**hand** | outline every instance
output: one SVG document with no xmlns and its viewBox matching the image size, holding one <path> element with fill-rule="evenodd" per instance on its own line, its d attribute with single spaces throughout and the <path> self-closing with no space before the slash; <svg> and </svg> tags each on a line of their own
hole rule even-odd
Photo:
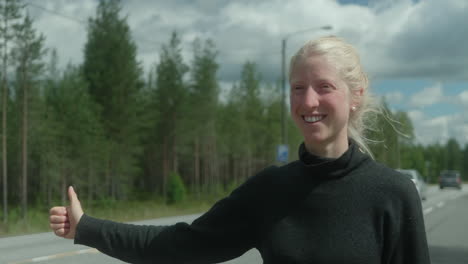
<svg viewBox="0 0 468 264">
<path fill-rule="evenodd" d="M 50 209 L 50 215 L 49 219 L 50 223 L 50 227 L 54 232 L 57 236 L 66 238 L 70 239 L 74 239 L 76 230 L 76 227 L 84 213 L 82 209 L 81 205 L 73 188 L 71 185 L 68 189 L 68 195 L 70 202 L 70 206 L 65 207 L 63 206 L 54 207 Z"/>
</svg>

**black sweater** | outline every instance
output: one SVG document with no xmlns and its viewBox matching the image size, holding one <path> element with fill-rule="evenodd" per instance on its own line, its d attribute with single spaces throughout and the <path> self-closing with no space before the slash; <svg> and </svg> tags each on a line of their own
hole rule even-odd
<svg viewBox="0 0 468 264">
<path fill-rule="evenodd" d="M 265 264 L 280 263 L 348 264 L 399 263 L 423 264 L 430 263 L 421 204 L 414 184 L 404 176 L 372 160 L 360 151 L 354 143 L 339 159 L 326 159 L 310 155 L 302 144 L 299 151 L 299 160 L 280 167 L 268 167 L 249 179 L 225 198 L 219 201 L 207 212 L 190 224 L 180 223 L 170 226 L 139 226 L 102 220 L 83 215 L 77 227 L 75 243 L 94 247 L 108 255 L 132 263 L 217 263 L 238 257 L 251 248 L 258 248 Z"/>
</svg>

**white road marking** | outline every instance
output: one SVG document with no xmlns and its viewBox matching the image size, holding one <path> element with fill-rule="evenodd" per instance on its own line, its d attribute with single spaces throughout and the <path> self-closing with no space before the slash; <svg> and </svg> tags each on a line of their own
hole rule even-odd
<svg viewBox="0 0 468 264">
<path fill-rule="evenodd" d="M 31 259 L 31 262 L 39 262 L 55 258 L 55 256 L 44 256 L 42 257 L 38 257 Z"/>
<path fill-rule="evenodd" d="M 95 249 L 93 248 L 91 249 L 85 249 L 76 251 L 76 254 L 83 254 L 91 253 L 95 253 L 99 252 Z"/>
<path fill-rule="evenodd" d="M 45 256 L 38 257 L 15 262 L 10 262 L 7 264 L 18 264 L 35 263 L 45 261 L 52 259 L 67 257 L 82 254 L 94 253 L 98 253 L 99 251 L 93 248 L 89 249 L 86 249 L 68 252 Z"/>
<path fill-rule="evenodd" d="M 425 215 L 433 211 L 433 207 L 429 207 L 429 208 L 424 209 L 424 215 Z"/>
<path fill-rule="evenodd" d="M 460 198 L 462 196 L 467 195 L 463 192 L 458 192 L 460 193 L 453 194 L 449 196 L 443 201 L 439 202 L 435 205 L 438 208 L 442 208 L 444 205 L 445 207 L 446 202 Z M 431 213 L 434 209 L 434 207 L 429 207 L 423 210 L 424 215 Z"/>
</svg>

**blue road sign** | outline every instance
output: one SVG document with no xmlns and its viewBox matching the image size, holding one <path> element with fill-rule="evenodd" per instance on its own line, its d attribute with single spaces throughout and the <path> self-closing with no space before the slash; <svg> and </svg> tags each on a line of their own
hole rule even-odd
<svg viewBox="0 0 468 264">
<path fill-rule="evenodd" d="M 286 162 L 288 161 L 288 157 L 289 151 L 288 145 L 281 144 L 283 145 L 278 145 L 277 152 L 277 161 L 282 162 Z"/>
</svg>

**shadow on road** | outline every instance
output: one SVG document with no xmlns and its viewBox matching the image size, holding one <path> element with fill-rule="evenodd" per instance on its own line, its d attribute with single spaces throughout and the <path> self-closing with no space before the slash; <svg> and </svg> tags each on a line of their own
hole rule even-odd
<svg viewBox="0 0 468 264">
<path fill-rule="evenodd" d="M 452 247 L 433 246 L 429 246 L 430 255 L 432 264 L 468 264 L 468 248 Z"/>
</svg>

